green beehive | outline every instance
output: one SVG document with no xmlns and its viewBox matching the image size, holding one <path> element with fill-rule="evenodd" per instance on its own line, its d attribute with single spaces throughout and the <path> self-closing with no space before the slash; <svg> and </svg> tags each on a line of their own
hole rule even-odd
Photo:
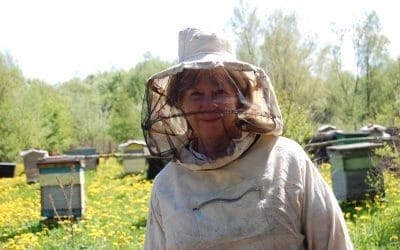
<svg viewBox="0 0 400 250">
<path fill-rule="evenodd" d="M 362 142 L 358 143 L 354 143 L 341 145 L 331 146 L 327 148 L 330 157 L 331 169 L 331 174 L 333 190 L 336 197 L 339 201 L 345 201 L 362 200 L 368 195 L 372 197 L 379 193 L 384 192 L 383 178 L 382 171 L 376 168 L 376 162 L 377 162 L 374 152 L 373 150 L 383 145 L 379 143 Z"/>
<path fill-rule="evenodd" d="M 368 142 L 370 138 L 371 133 L 369 132 L 365 132 L 361 131 L 357 132 L 349 132 L 335 131 L 335 136 L 337 140 L 337 143 L 335 144 L 348 144 L 364 142 Z"/>
<path fill-rule="evenodd" d="M 41 215 L 45 217 L 52 218 L 59 216 L 63 216 L 82 217 L 85 209 L 84 184 L 84 174 L 82 162 L 80 158 L 71 156 L 54 156 L 41 159 L 38 160 L 37 164 L 40 174 L 39 178 L 41 193 Z"/>
</svg>

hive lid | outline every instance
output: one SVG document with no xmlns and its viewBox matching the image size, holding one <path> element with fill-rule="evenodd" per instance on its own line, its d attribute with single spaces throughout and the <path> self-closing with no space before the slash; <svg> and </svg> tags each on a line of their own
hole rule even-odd
<svg viewBox="0 0 400 250">
<path fill-rule="evenodd" d="M 327 150 L 334 151 L 341 151 L 359 149 L 376 148 L 384 145 L 382 143 L 366 142 L 361 142 L 359 143 L 355 143 L 340 145 L 336 145 L 327 147 Z"/>
<path fill-rule="evenodd" d="M 32 149 L 28 149 L 30 150 L 22 151 L 20 154 L 21 157 L 25 157 L 27 155 L 31 153 L 36 153 L 41 154 L 45 157 L 49 156 L 48 155 L 48 152 L 44 150 Z"/>
<path fill-rule="evenodd" d="M 7 166 L 14 165 L 12 166 L 16 165 L 16 163 L 10 162 L 0 162 L 0 166 Z"/>
<path fill-rule="evenodd" d="M 83 159 L 81 158 L 83 157 L 73 156 L 62 155 L 58 156 L 52 156 L 43 158 L 38 160 L 37 163 L 38 167 L 43 166 L 41 167 L 45 167 L 47 165 L 62 164 L 66 164 L 70 163 L 74 164 L 78 163 L 81 164 Z"/>
</svg>

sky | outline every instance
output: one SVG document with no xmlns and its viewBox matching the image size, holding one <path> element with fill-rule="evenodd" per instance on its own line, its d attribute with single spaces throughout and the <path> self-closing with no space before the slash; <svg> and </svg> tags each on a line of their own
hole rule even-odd
<svg viewBox="0 0 400 250">
<path fill-rule="evenodd" d="M 196 27 L 209 30 L 223 30 L 229 33 L 229 22 L 233 15 L 233 8 L 239 5 L 239 0 L 117 0 L 0 0 L 0 52 L 11 56 L 14 62 L 22 71 L 26 78 L 37 78 L 52 84 L 64 82 L 76 77 L 84 78 L 88 75 L 111 70 L 130 69 L 143 59 L 144 54 L 148 52 L 163 60 L 174 61 L 177 57 L 177 42 L 179 30 L 188 27 Z M 364 18 L 366 13 L 375 10 L 382 26 L 382 33 L 390 39 L 389 51 L 394 59 L 400 56 L 400 33 L 397 27 L 400 21 L 396 0 L 338 0 L 332 1 L 310 0 L 248 0 L 249 5 L 257 8 L 260 17 L 277 9 L 287 13 L 296 13 L 299 29 L 303 36 L 313 36 L 320 46 L 335 40 L 331 30 L 333 24 L 339 28 L 348 28 Z M 350 68 L 354 65 L 350 40 L 344 48 L 345 65 Z"/>
</svg>

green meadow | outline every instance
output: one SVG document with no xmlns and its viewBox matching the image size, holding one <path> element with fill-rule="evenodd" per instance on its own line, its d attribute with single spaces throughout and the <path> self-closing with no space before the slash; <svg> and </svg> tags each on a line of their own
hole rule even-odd
<svg viewBox="0 0 400 250">
<path fill-rule="evenodd" d="M 125 175 L 122 166 L 113 157 L 106 160 L 102 159 L 96 170 L 84 171 L 85 181 L 84 187 L 85 193 L 85 212 L 83 217 L 78 219 L 68 218 L 49 220 L 40 216 L 41 208 L 40 183 L 27 184 L 25 175 L 23 171 L 23 165 L 17 163 L 16 178 L 0 178 L 0 249 L 127 249 L 143 249 L 148 204 L 152 182 L 145 179 L 145 175 Z M 355 249 L 400 249 L 400 193 L 399 176 L 385 171 L 384 175 L 385 187 L 385 197 L 374 197 L 362 203 L 349 202 L 343 205 L 344 216 L 351 234 Z M 329 163 L 320 167 L 320 171 L 329 184 L 331 184 Z"/>
</svg>

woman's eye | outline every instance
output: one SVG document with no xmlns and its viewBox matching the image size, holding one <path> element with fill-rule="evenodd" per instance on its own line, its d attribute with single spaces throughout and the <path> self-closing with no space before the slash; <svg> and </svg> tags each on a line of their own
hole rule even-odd
<svg viewBox="0 0 400 250">
<path fill-rule="evenodd" d="M 193 97 L 198 97 L 202 95 L 200 92 L 193 92 L 189 95 Z"/>
<path fill-rule="evenodd" d="M 191 93 L 190 92 L 189 96 L 192 101 L 198 101 L 202 99 L 203 95 L 201 92 L 195 91 Z"/>
</svg>

